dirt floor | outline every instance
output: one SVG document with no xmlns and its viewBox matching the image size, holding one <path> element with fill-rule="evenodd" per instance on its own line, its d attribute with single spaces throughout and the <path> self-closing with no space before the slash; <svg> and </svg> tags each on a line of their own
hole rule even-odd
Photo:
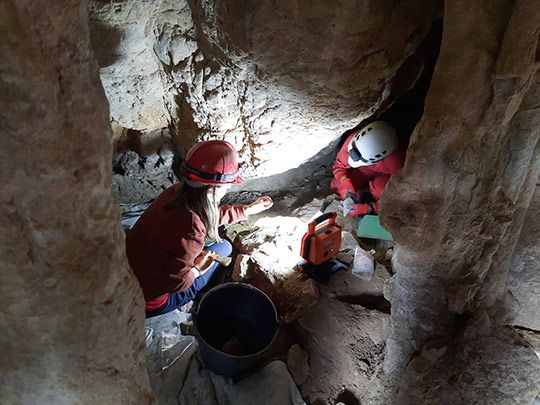
<svg viewBox="0 0 540 405">
<path fill-rule="evenodd" d="M 358 218 L 342 216 L 340 202 L 336 195 L 324 190 L 309 190 L 306 185 L 306 190 L 296 190 L 295 194 L 271 195 L 275 203 L 271 209 L 239 223 L 222 228 L 222 235 L 233 243 L 232 263 L 218 274 L 193 302 L 182 308 L 183 312 L 192 312 L 205 292 L 223 282 L 243 282 L 259 288 L 272 299 L 281 320 L 280 331 L 274 343 L 267 351 L 261 367 L 273 360 L 283 360 L 307 404 L 314 405 L 355 404 L 382 404 L 384 381 L 381 377 L 385 350 L 385 339 L 389 322 L 390 302 L 385 299 L 384 291 L 393 274 L 391 260 L 395 243 L 390 241 L 357 238 Z M 317 216 L 325 201 L 330 202 L 325 212 L 337 212 L 336 222 L 342 226 L 342 241 L 340 250 L 336 257 L 344 266 L 327 280 L 316 280 L 298 269 L 302 238 L 308 229 L 308 222 Z M 351 272 L 357 248 L 363 249 L 365 256 L 373 258 L 373 274 L 369 280 L 358 277 Z M 227 194 L 224 204 L 249 203 L 261 195 L 257 193 Z M 143 212 L 143 207 L 134 213 L 135 218 Z"/>
<path fill-rule="evenodd" d="M 291 195 L 273 196 L 274 206 L 269 210 L 240 223 L 227 227 L 224 234 L 234 245 L 233 262 L 223 273 L 220 281 L 237 281 L 251 284 L 268 294 L 274 303 L 283 322 L 278 338 L 268 353 L 267 359 L 280 359 L 286 363 L 306 402 L 315 405 L 344 403 L 349 404 L 379 403 L 380 385 L 377 377 L 382 368 L 385 336 L 391 305 L 384 297 L 384 289 L 392 274 L 391 260 L 394 244 L 390 241 L 363 239 L 355 237 L 359 219 L 342 216 L 336 196 L 314 191 L 299 198 Z M 342 226 L 342 247 L 337 258 L 346 265 L 345 269 L 333 274 L 327 283 L 315 280 L 295 268 L 300 259 L 301 238 L 307 230 L 307 223 L 320 209 L 325 201 L 331 201 L 325 212 L 338 212 L 336 222 Z M 374 273 L 370 280 L 361 279 L 350 272 L 356 246 L 364 249 L 374 257 Z M 248 203 L 259 195 L 242 195 L 238 199 Z"/>
</svg>

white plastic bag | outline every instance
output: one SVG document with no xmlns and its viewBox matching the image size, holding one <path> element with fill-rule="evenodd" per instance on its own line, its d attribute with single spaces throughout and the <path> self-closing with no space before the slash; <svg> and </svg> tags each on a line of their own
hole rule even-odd
<svg viewBox="0 0 540 405">
<path fill-rule="evenodd" d="M 352 274 L 359 278 L 363 280 L 370 280 L 374 273 L 374 259 L 371 253 L 364 250 L 360 247 L 356 247 L 355 252 L 352 269 Z"/>
</svg>

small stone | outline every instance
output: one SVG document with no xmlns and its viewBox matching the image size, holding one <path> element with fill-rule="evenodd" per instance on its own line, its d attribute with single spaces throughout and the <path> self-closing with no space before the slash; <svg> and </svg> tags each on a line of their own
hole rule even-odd
<svg viewBox="0 0 540 405">
<path fill-rule="evenodd" d="M 359 369 L 363 371 L 363 372 L 367 372 L 369 369 L 369 365 L 367 361 L 362 359 L 363 360 L 359 360 L 357 364 Z"/>
<path fill-rule="evenodd" d="M 385 260 L 391 260 L 393 256 L 393 248 L 389 248 L 385 253 Z"/>
<path fill-rule="evenodd" d="M 193 312 L 192 311 L 194 303 L 193 301 L 190 301 L 178 309 L 182 312 L 189 313 Z"/>
<path fill-rule="evenodd" d="M 341 262 L 345 264 L 349 265 L 353 262 L 354 258 L 354 253 L 351 251 L 347 251 L 345 252 L 340 252 L 336 255 L 336 259 Z"/>
<path fill-rule="evenodd" d="M 421 357 L 433 363 L 443 357 L 447 350 L 447 346 L 443 340 L 434 339 L 425 343 L 422 349 L 421 353 Z"/>
<path fill-rule="evenodd" d="M 312 279 L 307 279 L 309 280 L 306 280 L 302 287 L 302 292 L 306 295 L 313 297 L 318 297 L 319 295 L 319 290 L 316 281 Z"/>
<path fill-rule="evenodd" d="M 191 336 L 195 336 L 195 327 L 193 321 L 185 321 L 187 322 L 180 323 L 181 334 L 185 336 L 189 335 Z"/>
<path fill-rule="evenodd" d="M 56 280 L 55 278 L 48 278 L 43 281 L 43 286 L 47 288 L 51 288 L 55 286 L 57 281 Z"/>
<path fill-rule="evenodd" d="M 287 312 L 284 317 L 284 320 L 286 324 L 288 324 L 295 321 L 296 319 L 295 313 L 291 312 Z"/>
<path fill-rule="evenodd" d="M 287 356 L 287 367 L 296 384 L 299 385 L 303 384 L 307 380 L 309 373 L 309 354 L 304 350 L 297 344 L 294 344 L 289 350 Z"/>
<path fill-rule="evenodd" d="M 231 277 L 232 277 L 233 281 L 241 281 L 247 277 L 249 270 L 249 263 L 250 257 L 242 254 L 238 254 L 234 263 L 233 269 Z"/>
</svg>

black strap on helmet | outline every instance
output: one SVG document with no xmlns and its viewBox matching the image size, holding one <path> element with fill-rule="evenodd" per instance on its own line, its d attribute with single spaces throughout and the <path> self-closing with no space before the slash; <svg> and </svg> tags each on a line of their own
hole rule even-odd
<svg viewBox="0 0 540 405">
<path fill-rule="evenodd" d="M 194 175 L 202 179 L 207 180 L 214 181 L 222 183 L 228 183 L 233 181 L 237 178 L 238 174 L 237 172 L 233 173 L 225 174 L 215 174 L 203 172 L 193 168 L 189 166 L 184 163 L 182 166 L 185 173 L 189 173 Z"/>
<path fill-rule="evenodd" d="M 351 157 L 353 161 L 358 162 L 356 161 L 361 161 L 368 164 L 374 163 L 363 158 L 354 141 L 352 141 L 352 147 L 349 152 L 349 156 Z"/>
</svg>

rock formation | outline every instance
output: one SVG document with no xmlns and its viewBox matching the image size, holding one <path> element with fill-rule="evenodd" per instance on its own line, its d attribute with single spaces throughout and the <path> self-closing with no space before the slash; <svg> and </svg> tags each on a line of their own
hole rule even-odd
<svg viewBox="0 0 540 405">
<path fill-rule="evenodd" d="M 0 402 L 7 404 L 51 403 L 60 404 L 153 403 L 145 365 L 143 333 L 144 310 L 141 291 L 125 259 L 124 238 L 116 203 L 110 192 L 112 147 L 107 103 L 90 46 L 86 7 L 72 2 L 35 2 L 7 1 L 0 6 L 0 44 L 2 51 L 0 85 L 0 98 L 2 146 L 0 150 L 0 280 L 2 300 L 0 315 L 1 341 L 0 370 Z"/>
<path fill-rule="evenodd" d="M 522 230 L 514 252 L 513 260 L 510 264 L 507 286 L 509 293 L 510 304 L 508 309 L 515 307 L 510 323 L 517 326 L 538 331 L 540 330 L 540 318 L 538 315 L 538 309 L 540 306 L 540 259 L 540 254 L 538 240 L 540 240 L 540 189 L 537 185 L 533 198 L 525 216 Z"/>
<path fill-rule="evenodd" d="M 157 151 L 162 157 L 177 152 L 181 157 L 196 140 L 218 138 L 229 141 L 238 148 L 244 178 L 253 179 L 295 170 L 320 152 L 325 158 L 313 163 L 303 176 L 289 174 L 301 183 L 307 175 L 315 183 L 313 172 L 327 176 L 334 154 L 335 140 L 346 130 L 355 126 L 363 119 L 380 112 L 414 83 L 424 66 L 422 58 L 411 58 L 430 29 L 432 21 L 440 16 L 440 3 L 426 0 L 408 0 L 400 3 L 359 1 L 317 2 L 285 1 L 230 2 L 154 1 L 123 0 L 113 2 L 89 1 L 93 44 L 102 66 L 101 75 L 111 108 L 111 118 L 121 149 L 127 148 L 144 156 Z M 127 191 L 141 185 L 150 190 L 146 196 L 150 199 L 155 198 L 161 187 L 170 185 L 170 173 L 150 177 L 145 171 L 155 171 L 153 164 L 132 156 L 134 164 L 118 171 L 116 194 L 122 202 L 139 202 L 140 191 L 131 196 Z"/>
<path fill-rule="evenodd" d="M 426 102 L 425 112 L 412 137 L 404 169 L 391 179 L 382 199 L 382 221 L 392 233 L 399 246 L 392 260 L 397 273 L 388 297 L 392 304 L 391 332 L 387 342 L 385 372 L 404 382 L 397 398 L 410 403 L 429 403 L 431 398 L 450 398 L 450 402 L 472 403 L 476 402 L 529 403 L 538 391 L 540 368 L 534 351 L 517 333 L 505 327 L 514 308 L 507 308 L 507 281 L 513 254 L 540 170 L 539 151 L 538 61 L 537 48 L 540 27 L 538 2 L 523 1 L 498 3 L 486 2 L 446 1 L 443 36 L 440 54 Z M 462 373 L 458 380 L 450 379 L 427 392 L 410 390 L 410 383 L 425 384 L 425 366 L 418 368 L 419 361 L 408 363 L 414 354 L 423 356 L 433 339 L 440 354 L 430 359 L 433 369 L 445 364 L 446 373 Z M 525 379 L 527 384 L 510 384 L 501 377 L 510 360 L 516 380 Z M 476 360 L 465 360 L 466 355 L 481 349 Z M 475 389 L 479 380 L 483 381 L 485 389 Z M 534 328 L 533 322 L 522 326 Z"/>
<path fill-rule="evenodd" d="M 530 342 L 538 345 L 538 267 L 540 142 L 539 3 L 534 0 L 448 0 L 444 2 L 427 0 L 306 2 L 298 1 L 91 0 L 86 3 L 11 1 L 0 4 L 0 87 L 0 169 L 0 288 L 2 292 L 0 376 L 1 403 L 153 403 L 144 361 L 142 295 L 125 259 L 123 234 L 113 193 L 121 203 L 143 203 L 177 180 L 174 173 L 188 148 L 198 140 L 217 138 L 231 141 L 238 149 L 247 183 L 238 189 L 248 199 L 270 189 L 289 193 L 273 207 L 279 215 L 254 224 L 254 219 L 226 232 L 239 252 L 230 278 L 252 283 L 272 296 L 291 336 L 282 341 L 283 353 L 307 402 L 321 404 L 530 403 L 539 392 L 540 363 Z M 394 109 L 415 84 L 440 44 L 428 43 L 430 26 L 444 20 L 441 46 L 422 117 L 412 134 L 405 167 L 391 180 L 381 199 L 381 221 L 397 241 L 394 249 L 377 251 L 375 276 L 369 283 L 343 271 L 323 286 L 293 270 L 306 221 L 323 203 L 297 194 L 305 190 L 327 196 L 332 161 L 343 132 Z M 340 218 L 353 233 L 357 224 L 351 218 Z"/>
</svg>

